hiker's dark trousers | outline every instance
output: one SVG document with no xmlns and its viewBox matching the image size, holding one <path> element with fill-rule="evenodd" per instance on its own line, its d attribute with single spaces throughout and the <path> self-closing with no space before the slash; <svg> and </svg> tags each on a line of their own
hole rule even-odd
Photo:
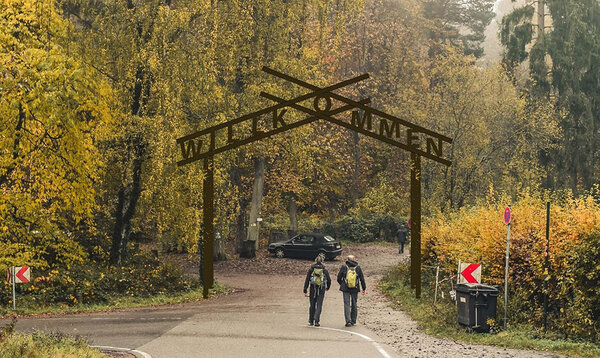
<svg viewBox="0 0 600 358">
<path fill-rule="evenodd" d="M 357 302 L 358 292 L 347 292 L 343 291 L 344 311 L 345 319 L 346 323 L 356 324 L 357 316 Z"/>
<path fill-rule="evenodd" d="M 318 294 L 311 292 L 310 298 L 309 319 L 309 323 L 320 323 L 320 317 L 325 293 L 324 289 L 319 291 L 321 292 L 317 291 Z"/>
<path fill-rule="evenodd" d="M 402 254 L 404 251 L 404 243 L 400 243 L 399 245 L 400 245 L 399 249 L 399 253 Z"/>
</svg>

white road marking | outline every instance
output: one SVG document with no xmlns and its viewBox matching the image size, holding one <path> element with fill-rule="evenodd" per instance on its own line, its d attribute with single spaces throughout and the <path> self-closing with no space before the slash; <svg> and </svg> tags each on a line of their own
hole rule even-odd
<svg viewBox="0 0 600 358">
<path fill-rule="evenodd" d="M 314 328 L 330 330 L 341 332 L 348 333 L 359 336 L 360 337 L 372 343 L 373 345 L 379 352 L 384 358 L 391 358 L 391 357 L 383 348 L 380 344 L 371 338 L 363 334 L 346 330 L 333 328 L 325 327 L 316 327 Z"/>
<path fill-rule="evenodd" d="M 93 348 L 103 349 L 117 351 L 135 353 L 139 354 L 144 358 L 152 358 L 149 354 L 144 352 L 133 349 L 116 347 L 106 346 L 90 346 Z"/>
</svg>

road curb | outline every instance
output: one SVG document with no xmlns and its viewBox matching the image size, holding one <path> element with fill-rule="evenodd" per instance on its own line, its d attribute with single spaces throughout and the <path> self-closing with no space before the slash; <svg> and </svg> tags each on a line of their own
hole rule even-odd
<svg viewBox="0 0 600 358">
<path fill-rule="evenodd" d="M 89 347 L 100 349 L 98 350 L 105 351 L 110 351 L 125 352 L 129 353 L 133 355 L 137 358 L 152 358 L 150 354 L 140 351 L 134 349 L 117 347 L 107 346 L 91 346 Z"/>
</svg>

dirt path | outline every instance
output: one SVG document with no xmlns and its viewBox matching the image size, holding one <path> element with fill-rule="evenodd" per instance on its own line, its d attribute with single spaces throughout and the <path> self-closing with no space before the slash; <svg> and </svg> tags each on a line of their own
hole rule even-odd
<svg viewBox="0 0 600 358">
<path fill-rule="evenodd" d="M 400 356 L 411 357 L 434 357 L 438 358 L 451 357 L 514 357 L 518 358 L 541 357 L 560 357 L 559 355 L 478 345 L 471 345 L 427 335 L 418 329 L 418 325 L 405 313 L 392 308 L 389 301 L 377 288 L 377 283 L 389 268 L 408 258 L 406 253 L 402 256 L 398 255 L 396 246 L 388 244 L 365 244 L 361 245 L 347 245 L 344 249 L 344 255 L 354 254 L 365 272 L 369 294 L 359 297 L 359 322 L 378 334 L 382 343 L 395 348 Z M 265 253 L 259 253 L 258 257 L 252 260 L 243 260 L 235 259 L 215 264 L 215 272 L 217 279 L 221 275 L 235 282 L 236 276 L 244 274 L 262 274 L 268 281 L 271 275 L 287 275 L 297 277 L 305 273 L 311 262 L 306 260 L 272 258 Z M 341 259 L 325 263 L 330 272 L 333 277 L 339 268 L 343 263 Z M 261 297 L 255 297 L 256 301 L 261 301 Z M 338 286 L 334 281 L 332 289 Z M 266 303 L 270 297 L 264 297 Z"/>
</svg>

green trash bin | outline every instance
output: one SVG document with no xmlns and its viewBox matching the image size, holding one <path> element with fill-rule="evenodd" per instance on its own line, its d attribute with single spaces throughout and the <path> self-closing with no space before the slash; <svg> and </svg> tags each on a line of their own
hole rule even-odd
<svg viewBox="0 0 600 358">
<path fill-rule="evenodd" d="M 464 283 L 456 285 L 456 294 L 458 318 L 458 323 L 468 327 L 477 332 L 489 332 L 490 328 L 488 324 L 488 319 L 495 319 L 497 305 L 498 289 L 489 285 Z"/>
</svg>

